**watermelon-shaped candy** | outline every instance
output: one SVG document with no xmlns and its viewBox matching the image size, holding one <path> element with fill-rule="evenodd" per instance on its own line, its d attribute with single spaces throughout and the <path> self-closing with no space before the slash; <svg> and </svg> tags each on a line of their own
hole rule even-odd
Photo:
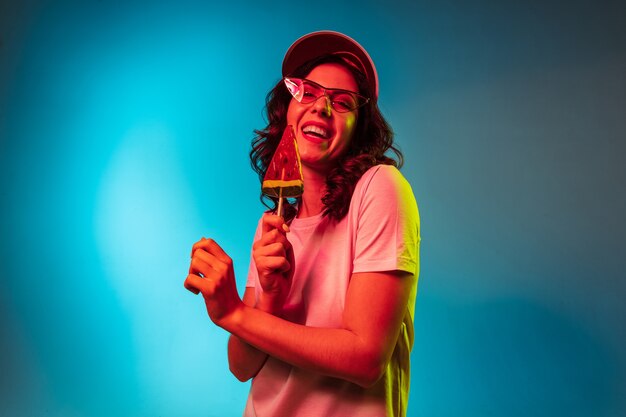
<svg viewBox="0 0 626 417">
<path fill-rule="evenodd" d="M 304 186 L 300 160 L 294 131 L 291 125 L 288 125 L 274 154 L 265 175 L 262 185 L 262 192 L 269 196 L 278 198 L 291 197 L 298 197 L 302 195 Z"/>
</svg>

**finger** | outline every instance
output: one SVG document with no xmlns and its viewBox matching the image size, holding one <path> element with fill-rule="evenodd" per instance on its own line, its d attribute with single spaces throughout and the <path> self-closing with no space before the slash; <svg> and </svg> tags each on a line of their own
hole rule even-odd
<svg viewBox="0 0 626 417">
<path fill-rule="evenodd" d="M 214 240 L 209 238 L 204 241 L 203 244 L 206 245 L 205 251 L 212 255 L 219 260 L 219 261 L 227 266 L 232 266 L 232 260 L 227 254 Z"/>
<path fill-rule="evenodd" d="M 188 290 L 196 295 L 199 294 L 200 291 L 196 288 L 186 279 L 184 282 L 184 287 Z"/>
<path fill-rule="evenodd" d="M 292 267 L 285 257 L 281 256 L 270 256 L 264 258 L 261 264 L 257 266 L 268 271 L 285 272 L 289 271 Z"/>
<path fill-rule="evenodd" d="M 277 229 L 273 229 L 265 234 L 260 238 L 253 244 L 253 249 L 259 247 L 266 246 L 273 243 L 281 243 L 285 245 L 287 243 L 287 239 L 284 233 Z"/>
<path fill-rule="evenodd" d="M 184 282 L 184 287 L 188 290 L 192 292 L 197 295 L 205 286 L 204 280 L 198 276 L 193 274 L 189 274 L 186 278 Z"/>
<path fill-rule="evenodd" d="M 190 264 L 189 273 L 199 275 L 205 277 L 214 272 L 214 268 L 198 255 L 202 252 L 197 250 L 192 259 Z"/>
<path fill-rule="evenodd" d="M 210 269 L 205 270 L 204 274 L 206 278 L 210 275 L 215 275 L 226 274 L 229 267 L 229 264 L 219 259 L 211 253 L 208 252 L 203 249 L 200 249 L 195 252 L 193 260 L 195 258 L 207 265 Z M 199 265 L 203 265 L 200 262 Z"/>
<path fill-rule="evenodd" d="M 207 239 L 204 237 L 203 237 L 193 245 L 192 248 L 190 257 L 193 257 L 194 253 L 197 249 L 203 248 L 206 244 L 204 243 Z"/>
<path fill-rule="evenodd" d="M 287 225 L 287 230 L 283 229 L 283 225 L 286 226 L 284 218 L 280 216 L 268 213 L 264 213 L 262 220 L 262 234 L 265 234 L 273 229 L 277 229 L 285 232 L 289 229 Z"/>
<path fill-rule="evenodd" d="M 253 255 L 256 258 L 254 259 L 267 256 L 279 256 L 286 257 L 286 251 L 285 246 L 281 243 L 275 243 L 260 247 L 254 250 Z"/>
<path fill-rule="evenodd" d="M 196 242 L 193 246 L 191 256 L 193 257 L 195 252 L 200 249 L 202 249 L 209 253 L 211 253 L 217 257 L 221 261 L 228 264 L 232 262 L 230 258 L 216 242 L 212 239 L 203 237 L 200 241 Z"/>
</svg>

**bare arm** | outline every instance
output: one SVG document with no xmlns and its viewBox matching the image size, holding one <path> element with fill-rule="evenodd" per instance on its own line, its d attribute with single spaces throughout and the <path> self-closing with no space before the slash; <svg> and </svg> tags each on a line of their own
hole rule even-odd
<svg viewBox="0 0 626 417">
<path fill-rule="evenodd" d="M 247 343 L 235 335 L 231 334 L 228 343 L 228 357 L 230 372 L 239 380 L 243 382 L 248 380 L 256 375 L 265 363 L 268 355 L 252 346 Z M 255 297 L 254 288 L 247 287 L 244 292 L 243 303 L 247 306 L 254 307 L 255 303 Z"/>
<path fill-rule="evenodd" d="M 412 274 L 401 272 L 354 273 L 348 290 L 342 328 L 334 329 L 309 327 L 292 323 L 258 310 L 243 306 L 220 325 L 227 330 L 264 352 L 294 366 L 347 380 L 365 387 L 373 385 L 380 377 L 384 371 L 393 351 L 405 312 L 410 291 L 415 279 Z"/>
<path fill-rule="evenodd" d="M 293 253 L 291 249 L 291 245 L 286 238 L 285 234 L 289 229 L 284 223 L 283 219 L 277 216 L 270 216 L 273 227 L 268 222 L 263 222 L 261 237 L 253 244 L 253 256 L 262 290 L 259 300 L 256 299 L 255 289 L 247 287 L 244 293 L 243 302 L 246 306 L 274 315 L 280 315 L 284 301 L 289 291 L 293 274 Z M 230 370 L 241 382 L 246 381 L 255 376 L 262 367 L 267 359 L 267 354 L 250 345 L 235 335 L 230 335 L 228 346 L 228 357 Z"/>
<path fill-rule="evenodd" d="M 209 239 L 197 243 L 189 274 L 185 283 L 186 288 L 198 288 L 203 294 L 209 315 L 216 324 L 257 349 L 294 366 L 350 381 L 365 387 L 370 386 L 379 379 L 390 358 L 398 336 L 410 293 L 416 279 L 411 273 L 397 272 L 358 273 L 352 275 L 347 294 L 342 327 L 337 329 L 307 327 L 287 321 L 244 304 L 237 295 L 231 260 L 215 242 Z"/>
</svg>

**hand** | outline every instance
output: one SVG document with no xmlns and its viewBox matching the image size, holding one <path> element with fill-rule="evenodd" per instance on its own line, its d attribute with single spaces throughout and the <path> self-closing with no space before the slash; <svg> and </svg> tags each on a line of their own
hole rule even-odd
<svg viewBox="0 0 626 417">
<path fill-rule="evenodd" d="M 289 229 L 282 217 L 271 214 L 264 214 L 262 221 L 262 237 L 253 244 L 253 256 L 257 269 L 261 286 L 263 290 L 257 307 L 271 313 L 279 313 L 290 291 L 295 264 L 292 246 L 285 235 Z"/>
<path fill-rule="evenodd" d="M 214 240 L 203 238 L 194 244 L 191 253 L 191 263 L 188 275 L 184 284 L 185 288 L 197 294 L 201 292 L 204 298 L 208 314 L 213 322 L 222 328 L 238 309 L 243 308 L 243 304 L 237 292 L 232 260 Z"/>
</svg>

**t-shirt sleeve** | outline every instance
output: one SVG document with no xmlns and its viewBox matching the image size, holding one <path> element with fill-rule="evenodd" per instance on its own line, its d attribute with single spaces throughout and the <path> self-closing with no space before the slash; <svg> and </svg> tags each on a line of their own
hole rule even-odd
<svg viewBox="0 0 626 417">
<path fill-rule="evenodd" d="M 356 205 L 353 212 L 353 221 L 356 226 L 355 253 L 353 264 L 353 272 L 377 272 L 397 270 L 410 272 L 416 275 L 419 273 L 419 217 L 417 205 L 410 185 L 397 168 L 389 165 L 382 165 L 373 168 L 365 174 L 355 190 L 353 201 Z"/>
<path fill-rule="evenodd" d="M 250 261 L 247 278 L 246 287 L 256 287 L 258 280 L 258 272 L 252 254 L 252 248 L 251 246 L 250 255 Z M 261 237 L 262 229 L 262 217 L 258 222 L 254 237 L 253 242 L 255 242 Z"/>
</svg>

